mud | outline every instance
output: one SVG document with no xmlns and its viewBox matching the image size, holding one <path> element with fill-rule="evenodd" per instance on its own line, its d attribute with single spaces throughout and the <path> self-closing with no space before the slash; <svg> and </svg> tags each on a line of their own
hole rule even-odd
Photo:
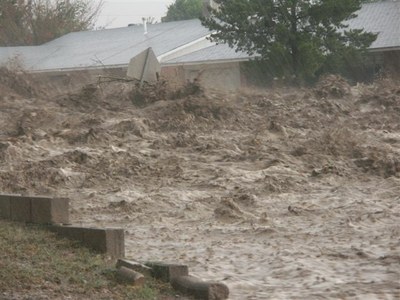
<svg viewBox="0 0 400 300">
<path fill-rule="evenodd" d="M 203 278 L 224 281 L 231 290 L 231 299 L 394 299 L 400 296 L 400 247 L 400 93 L 398 81 L 382 80 L 371 85 L 349 86 L 340 79 L 328 78 L 314 89 L 294 89 L 252 90 L 229 95 L 212 92 L 195 94 L 176 93 L 176 99 L 160 99 L 134 104 L 130 83 L 111 83 L 101 87 L 90 86 L 75 92 L 70 91 L 51 96 L 48 90 L 31 94 L 23 81 L 23 90 L 3 79 L 0 86 L 0 190 L 7 193 L 30 193 L 71 197 L 73 222 L 126 228 L 127 256 L 136 260 L 177 261 L 188 264 L 193 274 Z"/>
</svg>

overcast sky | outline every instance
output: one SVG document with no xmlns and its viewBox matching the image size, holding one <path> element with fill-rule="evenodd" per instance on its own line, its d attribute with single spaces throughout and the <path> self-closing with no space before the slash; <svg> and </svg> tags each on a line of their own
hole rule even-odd
<svg viewBox="0 0 400 300">
<path fill-rule="evenodd" d="M 142 17 L 154 17 L 158 22 L 161 17 L 165 15 L 167 10 L 168 5 L 174 2 L 174 0 L 103 0 L 104 5 L 98 19 L 97 24 L 96 22 L 97 27 L 104 27 L 109 28 L 124 27 L 131 23 L 142 23 Z"/>
</svg>

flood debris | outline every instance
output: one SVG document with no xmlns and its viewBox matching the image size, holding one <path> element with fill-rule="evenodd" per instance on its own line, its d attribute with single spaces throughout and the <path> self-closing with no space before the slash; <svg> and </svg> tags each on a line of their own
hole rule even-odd
<svg viewBox="0 0 400 300">
<path fill-rule="evenodd" d="M 0 84 L 0 189 L 5 193 L 55 195 L 72 199 L 70 219 L 85 226 L 120 227 L 125 228 L 126 255 L 145 261 L 175 261 L 189 265 L 193 276 L 227 284 L 232 299 L 319 298 L 394 298 L 398 292 L 399 267 L 394 253 L 399 241 L 400 150 L 399 83 L 393 79 L 353 87 L 336 76 L 323 80 L 315 89 L 297 88 L 252 89 L 228 94 L 216 92 L 177 93 L 175 97 L 153 95 L 139 105 L 132 103 L 132 83 L 117 81 L 83 90 L 66 90 L 56 96 L 46 92 L 33 96 L 26 90 L 8 86 L 8 79 L 2 77 Z"/>
</svg>

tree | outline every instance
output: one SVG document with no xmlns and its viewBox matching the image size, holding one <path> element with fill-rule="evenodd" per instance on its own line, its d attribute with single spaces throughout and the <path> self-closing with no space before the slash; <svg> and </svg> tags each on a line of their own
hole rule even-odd
<svg viewBox="0 0 400 300">
<path fill-rule="evenodd" d="M 70 32 L 92 29 L 97 16 L 102 6 L 102 1 L 96 3 L 88 0 L 1 0 L 0 7 L 0 46 L 38 45 L 56 38 Z"/>
<path fill-rule="evenodd" d="M 162 22 L 166 22 L 184 20 L 199 18 L 202 14 L 203 4 L 203 0 L 176 0 L 174 3 L 168 6 L 167 15 L 162 18 Z"/>
<path fill-rule="evenodd" d="M 361 6 L 361 0 L 317 0 L 313 1 L 301 0 L 214 0 L 219 5 L 219 9 L 211 9 L 210 17 L 202 18 L 202 23 L 212 31 L 211 39 L 218 42 L 225 42 L 238 50 L 258 55 L 268 68 L 271 77 L 288 77 L 293 78 L 297 81 L 304 79 L 309 80 L 323 72 L 335 72 L 346 64 L 347 60 L 360 60 L 363 52 L 375 39 L 376 35 L 359 30 L 349 30 L 346 21 L 354 17 L 356 12 Z"/>
</svg>

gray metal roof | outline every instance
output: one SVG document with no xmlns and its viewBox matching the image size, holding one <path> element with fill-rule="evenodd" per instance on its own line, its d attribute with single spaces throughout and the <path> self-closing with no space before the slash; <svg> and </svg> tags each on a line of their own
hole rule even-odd
<svg viewBox="0 0 400 300">
<path fill-rule="evenodd" d="M 171 64 L 188 64 L 213 62 L 224 61 L 228 61 L 226 60 L 233 61 L 248 60 L 250 56 L 243 52 L 237 52 L 226 44 L 221 44 L 217 45 L 213 45 L 196 51 L 179 57 L 174 59 L 169 60 L 164 63 L 168 65 Z"/>
<path fill-rule="evenodd" d="M 168 52 L 204 37 L 209 34 L 208 29 L 202 26 L 199 20 L 188 20 L 183 21 L 163 23 L 148 25 L 148 32 L 145 36 L 144 30 L 142 25 L 113 29 L 77 32 L 68 34 L 57 39 L 42 45 L 34 47 L 14 47 L 0 48 L 0 63 L 4 63 L 13 56 L 19 56 L 23 64 L 27 69 L 34 70 L 51 70 L 75 68 L 100 67 L 104 66 L 127 65 L 131 58 L 148 48 L 151 47 L 157 56 Z"/>
<path fill-rule="evenodd" d="M 18 57 L 24 67 L 28 70 L 41 71 L 119 66 L 127 66 L 131 58 L 148 48 L 151 47 L 157 56 L 166 55 L 163 60 L 163 64 L 186 64 L 198 62 L 235 60 L 249 59 L 248 55 L 242 52 L 237 52 L 223 44 L 217 45 L 203 40 L 194 47 L 189 47 L 183 52 L 178 51 L 171 56 L 166 54 L 204 38 L 210 34 L 209 30 L 201 25 L 199 20 L 180 21 L 148 25 L 148 34 L 144 34 L 143 25 L 112 29 L 93 31 L 87 31 L 71 33 L 40 46 L 18 47 L 0 47 L 0 65 L 5 64 L 11 59 Z M 400 1 L 387 0 L 374 3 L 364 4 L 358 13 L 358 17 L 349 21 L 350 27 L 363 29 L 379 34 L 377 40 L 371 45 L 371 50 L 400 48 Z"/>
<path fill-rule="evenodd" d="M 363 29 L 369 32 L 378 33 L 378 36 L 375 42 L 370 46 L 370 50 L 374 50 L 390 48 L 400 48 L 400 1 L 394 0 L 386 0 L 386 1 L 364 4 L 361 9 L 357 13 L 357 17 L 349 21 L 350 28 L 356 29 Z"/>
</svg>

